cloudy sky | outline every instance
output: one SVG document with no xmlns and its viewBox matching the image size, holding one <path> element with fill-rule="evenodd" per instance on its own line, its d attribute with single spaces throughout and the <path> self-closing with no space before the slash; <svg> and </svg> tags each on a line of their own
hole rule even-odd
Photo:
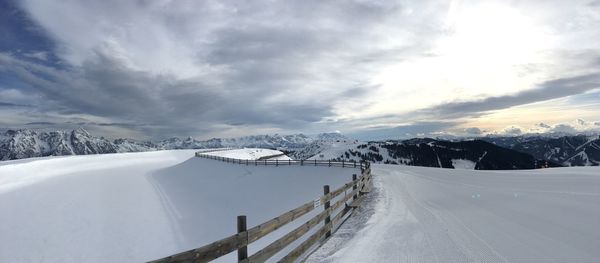
<svg viewBox="0 0 600 263">
<path fill-rule="evenodd" d="M 473 135 L 492 133 L 512 134 L 553 131 L 573 132 L 600 130 L 600 1 L 554 0 L 524 1 L 279 1 L 106 0 L 97 1 L 1 0 L 0 5 L 0 128 L 65 129 L 82 126 L 96 134 L 111 137 L 160 138 L 175 136 L 203 138 L 272 133 L 312 133 L 338 131 L 361 138 L 396 138 L 439 134 Z"/>
</svg>

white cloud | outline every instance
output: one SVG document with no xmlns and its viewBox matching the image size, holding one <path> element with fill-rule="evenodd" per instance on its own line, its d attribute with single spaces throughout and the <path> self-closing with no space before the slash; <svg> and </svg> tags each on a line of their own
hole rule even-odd
<svg viewBox="0 0 600 263">
<path fill-rule="evenodd" d="M 500 131 L 500 134 L 505 135 L 511 136 L 515 136 L 523 134 L 523 130 L 521 127 L 515 126 L 509 126 Z"/>
<path fill-rule="evenodd" d="M 568 124 L 557 124 L 549 131 L 553 132 L 562 133 L 566 133 L 573 134 L 578 132 L 579 131 L 572 126 Z"/>
</svg>

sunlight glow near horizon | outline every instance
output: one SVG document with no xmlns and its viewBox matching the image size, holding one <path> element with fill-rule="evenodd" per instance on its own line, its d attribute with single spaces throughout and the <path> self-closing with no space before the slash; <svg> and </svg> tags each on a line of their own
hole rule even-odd
<svg viewBox="0 0 600 263">
<path fill-rule="evenodd" d="M 374 78 L 374 82 L 382 84 L 386 100 L 375 106 L 370 112 L 375 113 L 388 112 L 392 109 L 403 112 L 456 100 L 465 101 L 487 97 L 510 94 L 534 87 L 544 72 L 525 73 L 526 65 L 546 62 L 549 58 L 545 57 L 544 51 L 552 47 L 553 38 L 543 27 L 535 25 L 534 22 L 508 6 L 498 5 L 482 4 L 478 5 L 451 8 L 447 21 L 447 35 L 438 40 L 431 56 L 399 63 L 386 68 Z M 403 103 L 398 104 L 398 98 Z"/>
</svg>

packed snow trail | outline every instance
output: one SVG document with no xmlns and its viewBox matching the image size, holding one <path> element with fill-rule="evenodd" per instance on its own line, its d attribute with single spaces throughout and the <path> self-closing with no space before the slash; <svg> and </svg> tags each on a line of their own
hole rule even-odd
<svg viewBox="0 0 600 263">
<path fill-rule="evenodd" d="M 309 257 L 308 262 L 598 262 L 600 254 L 600 171 L 598 167 L 548 169 L 527 171 L 475 171 L 384 165 L 373 165 L 375 189 L 364 213 L 371 217 L 364 220 L 351 218 L 329 241 Z"/>
</svg>

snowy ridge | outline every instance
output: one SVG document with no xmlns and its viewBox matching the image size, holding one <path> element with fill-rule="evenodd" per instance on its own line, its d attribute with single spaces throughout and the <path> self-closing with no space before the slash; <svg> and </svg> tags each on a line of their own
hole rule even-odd
<svg viewBox="0 0 600 263">
<path fill-rule="evenodd" d="M 98 138 L 91 136 L 88 132 L 83 129 L 77 129 L 70 132 L 59 131 L 53 132 L 39 132 L 28 130 L 7 131 L 3 139 L 0 143 L 0 160 L 6 160 L 55 155 L 79 155 L 105 153 L 115 153 L 120 151 L 119 146 L 103 138 Z M 127 141 L 122 141 L 126 148 L 134 149 Z M 143 145 L 135 146 L 135 149 L 142 149 Z"/>
<path fill-rule="evenodd" d="M 476 140 L 455 142 L 443 141 L 427 138 L 419 138 L 403 141 L 394 141 L 359 143 L 331 144 L 325 149 L 319 148 L 319 153 L 308 159 L 324 159 L 352 161 L 367 161 L 375 163 L 394 164 L 417 166 L 487 170 L 532 169 L 542 162 L 527 154 L 503 148 L 487 142 Z"/>
<path fill-rule="evenodd" d="M 482 138 L 485 140 L 503 147 L 530 154 L 536 158 L 542 160 L 547 160 L 565 166 L 596 166 L 600 165 L 600 139 L 597 135 L 569 135 L 571 136 L 549 137 L 540 136 L 532 137 L 510 137 L 488 138 Z"/>
<path fill-rule="evenodd" d="M 293 158 L 298 160 L 313 159 L 332 159 L 338 156 L 337 155 L 333 156 L 334 152 L 338 152 L 342 153 L 346 150 L 350 148 L 354 147 L 360 143 L 356 140 L 346 139 L 337 139 L 335 140 L 318 140 L 313 142 L 309 144 L 305 147 L 297 151 L 292 152 L 290 155 Z"/>
<path fill-rule="evenodd" d="M 300 160 L 294 160 L 290 158 L 283 153 L 275 150 L 263 149 L 246 148 L 244 149 L 237 149 L 221 151 L 197 151 L 194 156 L 241 165 L 251 165 L 255 166 L 259 165 L 266 166 L 290 166 L 294 165 L 303 166 L 322 166 L 348 168 L 359 169 L 364 170 L 371 164 L 365 161 L 336 161 L 320 159 Z"/>
<path fill-rule="evenodd" d="M 111 141 L 102 137 L 94 137 L 81 128 L 71 131 L 58 131 L 48 132 L 23 129 L 19 130 L 9 130 L 0 135 L 0 160 L 10 160 L 36 157 L 70 155 L 79 155 L 112 153 L 135 152 L 178 149 L 241 148 L 257 148 L 280 149 L 290 153 L 301 149 L 314 142 L 325 142 L 348 139 L 339 133 L 324 133 L 313 136 L 307 136 L 302 134 L 282 135 L 277 134 L 271 135 L 264 135 L 246 136 L 238 138 L 215 138 L 203 141 L 194 139 L 190 137 L 184 139 L 172 138 L 156 142 L 148 141 L 139 141 L 131 139 L 118 139 Z"/>
<path fill-rule="evenodd" d="M 224 157 L 227 158 L 241 160 L 291 160 L 291 158 L 287 157 L 283 152 L 276 150 L 256 148 L 245 148 L 241 149 L 230 149 L 211 151 L 200 151 L 195 154 L 199 157 L 206 156 Z"/>
</svg>

